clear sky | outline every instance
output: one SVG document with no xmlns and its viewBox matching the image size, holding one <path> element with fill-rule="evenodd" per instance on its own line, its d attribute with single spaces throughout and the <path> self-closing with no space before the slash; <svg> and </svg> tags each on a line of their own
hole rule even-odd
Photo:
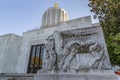
<svg viewBox="0 0 120 80">
<path fill-rule="evenodd" d="M 17 34 L 18 35 L 22 35 L 22 33 L 26 31 L 36 27 L 40 27 L 41 23 L 42 15 L 46 9 L 50 8 L 48 7 L 53 7 L 53 6 L 56 1 L 59 5 L 59 7 L 63 8 L 68 12 L 69 18 L 70 19 L 78 18 L 86 16 L 91 15 L 91 17 L 93 17 L 91 11 L 90 13 L 90 8 L 88 6 L 88 0 L 0 0 L 0 35 L 11 33 Z M 94 23 L 99 21 L 97 20 L 93 20 L 92 18 L 92 22 Z"/>
</svg>

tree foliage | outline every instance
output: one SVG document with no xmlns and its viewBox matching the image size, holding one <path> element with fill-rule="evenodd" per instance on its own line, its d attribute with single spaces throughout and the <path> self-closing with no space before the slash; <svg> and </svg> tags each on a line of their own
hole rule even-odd
<svg viewBox="0 0 120 80">
<path fill-rule="evenodd" d="M 98 18 L 102 27 L 103 27 L 103 29 L 106 41 L 108 50 L 110 57 L 111 63 L 114 65 L 119 65 L 120 67 L 120 0 L 89 0 L 89 2 L 88 6 L 91 7 L 91 13 L 92 11 L 95 15 L 94 14 L 94 18 Z"/>
</svg>

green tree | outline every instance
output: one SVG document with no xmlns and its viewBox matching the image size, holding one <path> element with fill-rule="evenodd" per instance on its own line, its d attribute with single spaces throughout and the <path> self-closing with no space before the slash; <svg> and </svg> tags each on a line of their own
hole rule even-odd
<svg viewBox="0 0 120 80">
<path fill-rule="evenodd" d="M 88 5 L 91 9 L 91 13 L 92 11 L 95 15 L 94 14 L 94 18 L 98 18 L 100 22 L 100 24 L 103 28 L 104 33 L 107 45 L 108 50 L 110 57 L 111 63 L 114 65 L 119 65 L 120 67 L 120 0 L 89 0 L 89 4 Z"/>
</svg>

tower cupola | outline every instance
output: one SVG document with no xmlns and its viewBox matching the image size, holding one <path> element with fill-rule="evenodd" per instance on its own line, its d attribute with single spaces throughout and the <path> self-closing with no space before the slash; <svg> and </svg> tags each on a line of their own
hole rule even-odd
<svg viewBox="0 0 120 80">
<path fill-rule="evenodd" d="M 52 7 L 46 10 L 43 14 L 42 18 L 42 22 L 41 27 L 42 25 L 41 29 L 42 28 L 50 27 L 56 25 L 61 22 L 68 21 L 68 13 L 63 9 L 57 6 L 59 5 L 56 3 L 55 2 L 54 7 Z"/>
</svg>

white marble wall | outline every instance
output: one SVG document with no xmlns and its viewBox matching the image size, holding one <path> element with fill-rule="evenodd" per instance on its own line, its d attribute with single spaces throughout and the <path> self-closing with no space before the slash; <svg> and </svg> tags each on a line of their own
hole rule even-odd
<svg viewBox="0 0 120 80">
<path fill-rule="evenodd" d="M 2 66 L 4 62 L 3 62 L 5 58 L 4 59 L 6 47 L 9 39 L 9 35 L 3 35 L 5 36 L 0 36 L 0 66 L 1 64 L 0 69 L 0 74 L 2 71 Z"/>
<path fill-rule="evenodd" d="M 6 35 L 0 36 L 0 73 L 16 73 L 16 67 L 18 59 L 18 56 L 20 52 L 21 41 L 21 37 L 13 34 L 8 34 Z"/>
<path fill-rule="evenodd" d="M 28 63 L 30 52 L 31 45 L 40 44 L 45 44 L 46 42 L 47 37 L 52 34 L 55 30 L 62 31 L 74 29 L 84 28 L 88 27 L 92 27 L 91 17 L 89 16 L 86 17 L 75 19 L 61 23 L 57 24 L 59 25 L 51 26 L 50 28 L 46 28 L 32 31 L 25 32 L 23 33 L 22 42 L 21 51 L 20 53 L 18 62 L 16 71 L 18 72 L 16 73 L 26 73 L 27 71 Z"/>
</svg>

